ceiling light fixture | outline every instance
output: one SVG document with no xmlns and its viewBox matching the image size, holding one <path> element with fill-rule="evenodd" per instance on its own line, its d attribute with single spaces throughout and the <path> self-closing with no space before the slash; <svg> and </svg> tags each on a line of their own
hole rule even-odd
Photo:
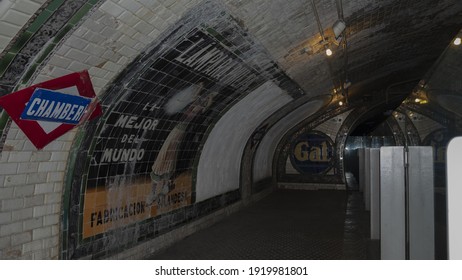
<svg viewBox="0 0 462 280">
<path fill-rule="evenodd" d="M 341 40 L 341 36 L 346 27 L 346 23 L 343 20 L 339 19 L 334 23 L 332 27 L 335 37 L 335 39 L 339 41 Z"/>
<path fill-rule="evenodd" d="M 459 46 L 461 43 L 462 39 L 459 37 L 455 38 L 455 39 L 453 43 L 454 45 Z"/>
<path fill-rule="evenodd" d="M 422 100 L 420 98 L 416 98 L 415 101 L 416 103 L 420 103 Z"/>
<path fill-rule="evenodd" d="M 341 101 L 340 100 L 338 104 L 340 105 L 338 106 L 343 106 L 343 102 Z"/>
<path fill-rule="evenodd" d="M 332 56 L 333 53 L 331 49 L 329 48 L 327 48 L 326 51 L 326 55 L 328 56 Z"/>
</svg>

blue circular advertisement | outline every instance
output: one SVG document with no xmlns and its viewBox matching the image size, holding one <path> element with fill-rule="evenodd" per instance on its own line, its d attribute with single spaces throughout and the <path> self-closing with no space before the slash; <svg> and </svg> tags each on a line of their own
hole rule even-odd
<svg viewBox="0 0 462 280">
<path fill-rule="evenodd" d="M 298 136 L 291 146 L 290 155 L 290 159 L 292 164 L 296 170 L 303 174 L 322 174 L 328 171 L 332 167 L 334 159 L 334 146 L 332 141 L 329 136 L 328 136 L 323 133 L 315 131 L 310 131 L 312 132 L 305 133 Z"/>
</svg>

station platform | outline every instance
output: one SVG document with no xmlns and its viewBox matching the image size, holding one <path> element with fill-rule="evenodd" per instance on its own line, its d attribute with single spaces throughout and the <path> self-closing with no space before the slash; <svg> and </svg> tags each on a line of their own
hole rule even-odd
<svg viewBox="0 0 462 280">
<path fill-rule="evenodd" d="M 372 258 L 368 250 L 369 214 L 362 208 L 362 195 L 356 191 L 322 190 L 311 191 L 291 190 L 277 190 L 264 198 L 208 228 L 195 233 L 167 248 L 149 257 L 148 259 L 163 259 L 167 260 L 178 259 L 186 260 L 197 259 L 286 259 L 331 260 L 348 259 L 359 260 Z"/>
</svg>

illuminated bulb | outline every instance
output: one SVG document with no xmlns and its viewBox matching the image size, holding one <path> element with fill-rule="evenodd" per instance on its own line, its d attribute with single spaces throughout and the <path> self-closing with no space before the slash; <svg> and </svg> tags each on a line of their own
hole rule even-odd
<svg viewBox="0 0 462 280">
<path fill-rule="evenodd" d="M 461 44 L 461 39 L 462 38 L 458 37 L 454 40 L 453 44 L 454 42 L 454 46 L 455 45 L 457 46 Z"/>
<path fill-rule="evenodd" d="M 422 100 L 420 98 L 416 98 L 415 101 L 416 103 L 420 103 Z"/>
<path fill-rule="evenodd" d="M 409 113 L 409 116 L 412 117 L 413 115 L 413 113 Z"/>
<path fill-rule="evenodd" d="M 344 105 L 343 104 L 342 100 L 341 102 L 340 100 L 338 104 L 340 105 L 338 106 L 340 106 Z"/>
<path fill-rule="evenodd" d="M 327 49 L 326 50 L 326 54 L 327 56 L 331 56 L 333 53 L 331 49 L 329 48 Z"/>
</svg>

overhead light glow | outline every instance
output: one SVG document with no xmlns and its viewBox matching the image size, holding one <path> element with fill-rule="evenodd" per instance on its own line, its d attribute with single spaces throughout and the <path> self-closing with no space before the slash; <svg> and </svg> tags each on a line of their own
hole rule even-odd
<svg viewBox="0 0 462 280">
<path fill-rule="evenodd" d="M 428 100 L 423 98 L 415 98 L 415 103 L 423 105 L 421 104 L 427 104 L 428 102 Z"/>
<path fill-rule="evenodd" d="M 344 105 L 343 104 L 342 100 L 341 102 L 340 100 L 338 104 L 340 105 L 338 106 L 340 106 Z"/>
<path fill-rule="evenodd" d="M 331 56 L 333 53 L 331 49 L 329 48 L 326 49 L 326 54 L 327 56 Z"/>
<path fill-rule="evenodd" d="M 460 45 L 462 40 L 460 39 L 462 38 L 458 37 L 454 40 L 453 44 L 454 42 L 454 45 L 458 46 L 459 45 Z"/>
</svg>

